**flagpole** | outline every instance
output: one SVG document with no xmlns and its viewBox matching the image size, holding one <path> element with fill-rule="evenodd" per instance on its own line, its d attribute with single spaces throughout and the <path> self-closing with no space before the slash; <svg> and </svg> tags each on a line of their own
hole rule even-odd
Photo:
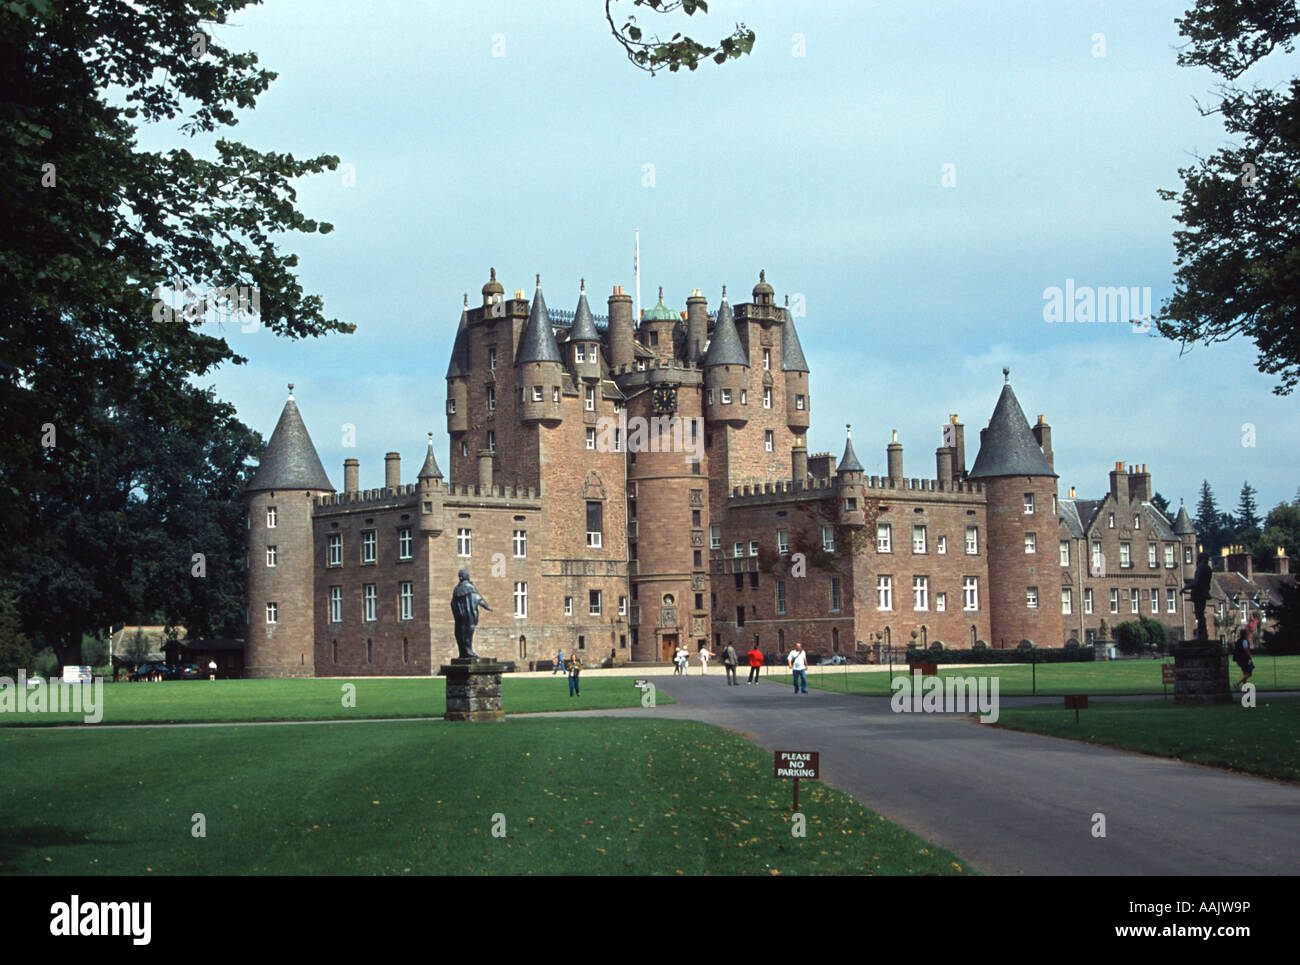
<svg viewBox="0 0 1300 965">
<path fill-rule="evenodd" d="M 634 326 L 639 326 L 641 315 L 641 301 L 639 267 L 639 229 L 634 229 L 635 235 L 634 260 L 635 292 L 635 296 L 636 300 L 634 318 Z"/>
</svg>

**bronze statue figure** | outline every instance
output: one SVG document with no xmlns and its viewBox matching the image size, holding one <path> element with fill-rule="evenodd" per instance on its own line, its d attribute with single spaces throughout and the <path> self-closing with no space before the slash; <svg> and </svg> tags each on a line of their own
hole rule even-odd
<svg viewBox="0 0 1300 965">
<path fill-rule="evenodd" d="M 1208 632 L 1206 624 L 1205 610 L 1210 594 L 1211 587 L 1212 573 L 1207 554 L 1199 553 L 1194 578 L 1187 583 L 1193 605 L 1196 622 L 1196 638 L 1202 640 L 1208 640 Z"/>
<path fill-rule="evenodd" d="M 471 646 L 478 619 L 478 607 L 493 611 L 471 582 L 469 571 L 463 568 L 458 571 L 459 582 L 452 594 L 451 607 L 455 623 L 455 636 L 461 659 L 480 659 Z"/>
</svg>

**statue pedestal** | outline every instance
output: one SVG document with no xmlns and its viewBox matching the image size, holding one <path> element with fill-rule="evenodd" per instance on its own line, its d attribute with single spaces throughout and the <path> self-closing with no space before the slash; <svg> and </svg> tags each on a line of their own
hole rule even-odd
<svg viewBox="0 0 1300 965">
<path fill-rule="evenodd" d="M 494 661 L 457 658 L 440 668 L 440 673 L 446 677 L 446 702 L 445 721 L 501 721 L 504 716 L 502 698 L 502 674 L 507 670 L 505 665 Z"/>
<path fill-rule="evenodd" d="M 1196 705 L 1230 703 L 1234 700 L 1231 689 L 1229 671 L 1229 656 L 1217 640 L 1211 641 L 1199 639 L 1176 644 L 1174 648 L 1175 672 L 1175 704 Z"/>
</svg>

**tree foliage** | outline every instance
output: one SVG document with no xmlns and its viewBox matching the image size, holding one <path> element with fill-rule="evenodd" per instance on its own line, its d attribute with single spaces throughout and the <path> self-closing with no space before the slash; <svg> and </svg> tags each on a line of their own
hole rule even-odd
<svg viewBox="0 0 1300 965">
<path fill-rule="evenodd" d="M 1290 54 L 1300 30 L 1300 10 L 1294 0 L 1199 0 L 1177 24 L 1188 43 L 1178 56 L 1179 65 L 1209 68 L 1223 80 L 1216 90 L 1219 103 L 1201 114 L 1219 113 L 1234 143 L 1178 172 L 1184 183 L 1181 193 L 1162 189 L 1160 197 L 1179 202 L 1174 294 L 1164 304 L 1155 326 L 1159 334 L 1185 345 L 1222 342 L 1239 335 L 1251 339 L 1258 349 L 1257 369 L 1278 379 L 1274 393 L 1288 395 L 1300 380 L 1300 78 L 1293 77 L 1282 90 L 1237 85 L 1248 70 L 1278 49 Z"/>
<path fill-rule="evenodd" d="M 605 0 L 606 18 L 613 36 L 624 48 L 631 63 L 652 75 L 665 68 L 674 73 L 684 67 L 693 72 L 707 59 L 721 65 L 729 59 L 737 59 L 751 52 L 756 35 L 742 23 L 737 23 L 734 32 L 710 47 L 678 32 L 665 42 L 656 35 L 647 36 L 637 24 L 635 15 L 629 14 L 621 27 L 616 24 L 613 9 L 618 0 Z M 634 7 L 643 7 L 657 14 L 667 14 L 680 10 L 688 16 L 709 11 L 706 0 L 633 0 Z"/>
</svg>

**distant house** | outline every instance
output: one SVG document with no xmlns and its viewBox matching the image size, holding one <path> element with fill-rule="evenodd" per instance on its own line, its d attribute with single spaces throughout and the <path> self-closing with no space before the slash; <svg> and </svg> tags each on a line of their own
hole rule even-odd
<svg viewBox="0 0 1300 965">
<path fill-rule="evenodd" d="M 1256 572 L 1251 555 L 1242 547 L 1225 547 L 1222 552 L 1223 572 L 1216 571 L 1212 576 L 1210 602 L 1207 611 L 1212 633 L 1224 642 L 1231 642 L 1237 635 L 1239 628 L 1258 620 L 1262 626 L 1267 620 L 1266 607 L 1281 603 L 1280 588 L 1297 577 L 1289 572 L 1289 559 L 1279 547 L 1275 572 Z"/>
</svg>

